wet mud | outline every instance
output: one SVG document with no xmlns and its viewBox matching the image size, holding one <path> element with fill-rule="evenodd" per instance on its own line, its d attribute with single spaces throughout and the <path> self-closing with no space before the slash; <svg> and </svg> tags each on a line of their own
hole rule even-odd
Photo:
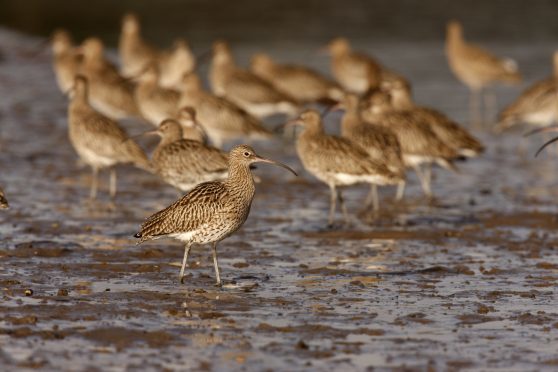
<svg viewBox="0 0 558 372">
<path fill-rule="evenodd" d="M 176 200 L 178 193 L 152 176 L 128 167 L 119 168 L 119 193 L 113 205 L 108 199 L 105 173 L 98 203 L 87 202 L 90 172 L 79 164 L 66 136 L 66 99 L 58 92 L 46 53 L 33 54 L 38 40 L 0 29 L 0 121 L 0 180 L 12 207 L 0 214 L 0 364 L 2 369 L 85 370 L 374 370 L 557 370 L 556 350 L 558 330 L 558 260 L 556 156 L 552 151 L 536 161 L 531 156 L 543 139 L 533 138 L 520 145 L 520 132 L 497 136 L 487 131 L 477 131 L 489 149 L 484 157 L 460 165 L 460 175 L 436 170 L 434 202 L 423 199 L 413 174 L 405 203 L 390 202 L 395 190 L 381 190 L 383 211 L 378 217 L 358 210 L 368 190 L 364 187 L 345 191 L 352 218 L 350 225 L 327 229 L 328 189 L 303 172 L 300 179 L 270 167 L 258 166 L 257 173 L 261 178 L 248 222 L 241 230 L 218 246 L 224 288 L 215 288 L 210 248 L 194 247 L 184 286 L 177 281 L 183 249 L 177 242 L 161 240 L 136 246 L 132 237 L 144 217 Z M 447 72 L 441 43 L 419 45 L 368 45 L 368 49 L 413 81 L 418 101 L 441 109 L 463 122 L 467 116 L 467 92 Z M 527 76 L 527 83 L 550 72 L 551 45 L 525 45 L 521 47 L 495 46 L 497 50 L 517 57 Z M 302 171 L 290 138 L 278 138 L 272 142 L 253 144 L 259 153 L 283 161 Z M 305 48 L 276 48 L 271 52 L 287 60 L 312 62 L 325 71 L 328 61 Z M 498 89 L 500 100 L 507 102 L 519 92 L 520 88 Z M 252 46 L 238 46 L 238 55 L 244 62 L 256 48 Z M 137 134 L 148 127 L 140 123 L 125 122 L 128 132 Z M 334 132 L 338 114 L 328 116 L 328 129 Z"/>
</svg>

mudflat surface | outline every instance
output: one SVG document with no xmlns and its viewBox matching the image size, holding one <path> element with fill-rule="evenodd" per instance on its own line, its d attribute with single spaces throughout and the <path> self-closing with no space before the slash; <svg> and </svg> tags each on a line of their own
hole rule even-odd
<svg viewBox="0 0 558 372">
<path fill-rule="evenodd" d="M 413 174 L 405 203 L 392 204 L 393 189 L 381 190 L 383 213 L 375 220 L 359 209 L 368 188 L 354 187 L 345 192 L 353 219 L 351 225 L 327 229 L 328 189 L 303 172 L 289 137 L 254 145 L 259 153 L 288 163 L 301 172 L 299 179 L 279 169 L 261 165 L 256 171 L 263 181 L 258 186 L 251 214 L 243 229 L 218 246 L 224 288 L 215 288 L 210 248 L 193 248 L 185 286 L 177 280 L 183 249 L 177 242 L 162 240 L 137 246 L 132 236 L 144 218 L 175 200 L 178 193 L 152 176 L 128 167 L 119 168 L 119 193 L 114 206 L 108 201 L 106 173 L 98 204 L 87 203 L 90 171 L 80 166 L 67 139 L 66 100 L 56 89 L 48 53 L 33 54 L 39 40 L 0 29 L 0 180 L 13 207 L 0 213 L 0 369 L 93 370 L 316 370 L 557 370 L 558 280 L 556 184 L 556 156 L 552 150 L 535 161 L 531 156 L 543 139 L 536 137 L 520 142 L 521 131 L 497 136 L 486 130 L 475 131 L 488 147 L 485 156 L 460 165 L 460 175 L 436 170 L 434 188 L 437 199 L 430 203 L 423 198 Z M 413 44 L 360 45 L 412 80 L 418 102 L 437 107 L 463 123 L 467 119 L 467 91 L 456 82 L 447 69 L 441 43 Z M 523 86 L 496 90 L 501 102 L 509 102 L 525 85 L 548 74 L 553 45 L 491 45 L 497 51 L 517 58 L 527 78 Z M 284 61 L 306 62 L 326 72 L 328 60 L 314 52 L 317 46 L 272 45 L 271 53 Z M 247 45 L 234 48 L 243 63 L 259 46 Z M 130 133 L 140 133 L 147 126 L 133 122 L 125 122 Z M 339 114 L 328 115 L 328 130 L 335 133 Z"/>
</svg>

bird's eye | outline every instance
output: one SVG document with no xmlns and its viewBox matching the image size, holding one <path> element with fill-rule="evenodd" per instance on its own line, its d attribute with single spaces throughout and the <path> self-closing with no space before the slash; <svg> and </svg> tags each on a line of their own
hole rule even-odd
<svg viewBox="0 0 558 372">
<path fill-rule="evenodd" d="M 250 153 L 248 152 L 244 152 L 244 156 L 247 157 L 251 156 L 250 155 Z"/>
</svg>

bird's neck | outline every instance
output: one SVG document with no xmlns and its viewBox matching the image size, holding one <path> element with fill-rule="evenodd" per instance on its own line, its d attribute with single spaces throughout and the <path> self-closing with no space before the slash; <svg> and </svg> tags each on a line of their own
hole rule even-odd
<svg viewBox="0 0 558 372">
<path fill-rule="evenodd" d="M 229 162 L 229 173 L 228 177 L 225 181 L 225 184 L 230 191 L 233 196 L 236 196 L 250 203 L 254 195 L 255 191 L 255 187 L 252 175 L 248 165 L 230 164 Z"/>
</svg>

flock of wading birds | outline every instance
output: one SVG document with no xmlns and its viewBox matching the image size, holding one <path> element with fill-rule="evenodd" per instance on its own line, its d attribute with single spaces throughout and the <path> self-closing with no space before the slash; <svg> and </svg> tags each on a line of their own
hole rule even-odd
<svg viewBox="0 0 558 372">
<path fill-rule="evenodd" d="M 300 125 L 303 129 L 297 140 L 296 149 L 304 168 L 330 188 L 329 225 L 333 223 L 338 200 L 346 222 L 348 218 L 340 188 L 363 183 L 372 185 L 365 205 L 378 212 L 379 204 L 377 186 L 397 185 L 396 199 L 400 200 L 404 194 L 406 169 L 414 169 L 426 195 L 431 196 L 431 171 L 434 164 L 455 171 L 455 161 L 480 155 L 484 149 L 482 144 L 465 129 L 439 111 L 416 105 L 413 101 L 409 82 L 402 76 L 380 64 L 371 56 L 353 51 L 345 38 L 334 39 L 325 47 L 331 58 L 333 80 L 305 66 L 278 63 L 265 54 L 253 55 L 249 70 L 238 66 L 228 45 L 222 41 L 213 43 L 209 76 L 211 92 L 204 90 L 200 78 L 195 74 L 196 59 L 186 42 L 179 39 L 171 50 L 158 50 L 141 37 L 139 20 L 130 13 L 123 18 L 119 47 L 120 67 L 106 59 L 102 40 L 88 37 L 80 46 L 74 45 L 67 31 L 56 31 L 52 37 L 53 63 L 59 88 L 70 97 L 68 113 L 69 138 L 81 160 L 92 168 L 93 173 L 90 197 L 96 198 L 98 171 L 110 168 L 110 196 L 116 195 L 115 165 L 129 163 L 159 176 L 163 180 L 186 194 L 167 208 L 150 216 L 135 236 L 141 242 L 162 237 L 176 238 L 186 244 L 180 275 L 182 283 L 190 247 L 194 244 L 212 244 L 217 284 L 221 284 L 216 251 L 217 244 L 240 228 L 247 218 L 255 191 L 251 165 L 258 162 L 274 164 L 296 173 L 286 165 L 259 156 L 250 146 L 240 144 L 227 153 L 219 149 L 227 141 L 271 139 L 274 132 L 263 125 L 262 118 L 282 113 L 290 119 L 285 126 Z M 450 21 L 447 29 L 446 52 L 452 72 L 471 89 L 471 118 L 479 120 L 482 90 L 495 83 L 518 83 L 521 77 L 513 60 L 498 57 L 465 41 L 459 23 Z M 516 123 L 525 122 L 547 128 L 556 118 L 558 110 L 557 86 L 554 76 L 533 85 L 499 115 L 499 128 L 506 128 Z M 152 123 L 155 128 L 145 134 L 157 134 L 162 138 L 150 158 L 116 121 L 126 118 L 136 118 Z M 341 122 L 341 136 L 326 134 L 320 113 L 313 109 L 302 109 L 306 104 L 323 104 L 329 109 L 345 110 Z M 558 54 L 554 58 L 555 74 L 558 78 Z"/>
</svg>

